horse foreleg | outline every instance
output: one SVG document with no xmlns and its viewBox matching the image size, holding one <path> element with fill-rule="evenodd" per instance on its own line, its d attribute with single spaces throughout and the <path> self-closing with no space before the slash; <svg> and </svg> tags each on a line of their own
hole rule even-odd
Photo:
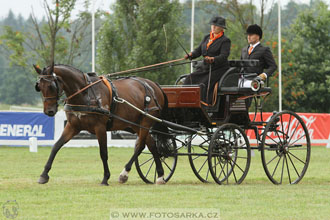
<svg viewBox="0 0 330 220">
<path fill-rule="evenodd" d="M 69 141 L 72 137 L 78 133 L 78 131 L 71 126 L 70 123 L 67 123 L 61 136 L 57 142 L 56 142 L 52 148 L 50 155 L 46 164 L 44 168 L 44 170 L 40 176 L 38 183 L 43 184 L 47 183 L 49 180 L 49 176 L 48 174 L 52 166 L 52 164 L 58 151 L 60 150 L 63 145 Z"/>
<path fill-rule="evenodd" d="M 143 150 L 145 146 L 145 144 L 144 139 L 142 139 L 139 137 L 136 141 L 134 153 L 133 155 L 129 161 L 125 166 L 125 167 L 120 174 L 119 179 L 119 183 L 123 183 L 127 182 L 128 178 L 128 174 L 131 169 L 132 165 Z"/>
<path fill-rule="evenodd" d="M 100 156 L 102 160 L 104 171 L 104 175 L 101 185 L 104 185 L 109 186 L 108 181 L 110 177 L 110 171 L 108 165 L 108 154 L 107 143 L 107 139 L 106 128 L 104 127 L 98 126 L 100 127 L 96 128 L 96 135 L 98 139 L 99 144 Z"/>
</svg>

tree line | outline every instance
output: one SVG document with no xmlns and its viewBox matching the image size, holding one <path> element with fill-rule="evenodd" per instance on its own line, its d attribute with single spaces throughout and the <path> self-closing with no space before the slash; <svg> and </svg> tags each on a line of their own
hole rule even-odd
<svg viewBox="0 0 330 220">
<path fill-rule="evenodd" d="M 0 22 L 0 103 L 14 104 L 33 103 L 40 101 L 37 94 L 33 91 L 35 76 L 31 67 L 33 63 L 37 64 L 42 67 L 50 65 L 52 58 L 57 63 L 71 64 L 85 72 L 91 71 L 91 18 L 89 1 L 85 0 L 85 9 L 74 19 L 71 15 L 75 6 L 76 0 L 58 0 L 48 6 L 45 0 L 45 17 L 38 21 L 33 14 L 27 19 L 17 16 L 13 12 L 9 12 L 8 16 Z M 152 64 L 183 57 L 185 52 L 179 45 L 178 40 L 188 52 L 190 50 L 190 41 L 191 0 L 181 3 L 177 0 L 150 0 L 146 1 L 130 0 L 122 0 L 116 2 L 110 10 L 96 12 L 97 42 L 96 69 L 99 74 L 103 74 Z M 299 4 L 292 1 L 282 8 L 282 67 L 283 109 L 289 109 L 298 112 L 330 112 L 330 106 L 326 103 L 330 102 L 330 56 L 328 52 L 330 48 L 330 17 L 329 4 L 321 0 L 311 0 L 310 4 Z M 239 59 L 241 50 L 247 43 L 245 32 L 248 25 L 256 23 L 263 27 L 264 33 L 262 43 L 272 49 L 275 59 L 278 60 L 277 29 L 277 5 L 268 0 L 261 0 L 258 7 L 249 2 L 235 0 L 213 1 L 196 1 L 195 16 L 195 47 L 199 44 L 201 39 L 209 32 L 210 27 L 208 23 L 212 16 L 220 15 L 226 18 L 228 28 L 225 33 L 232 40 L 232 45 L 230 59 Z M 161 84 L 173 84 L 178 76 L 190 72 L 190 65 L 185 65 L 151 71 L 138 74 Z M 264 105 L 266 111 L 278 110 L 278 72 L 275 72 L 270 81 L 273 92 Z"/>
</svg>

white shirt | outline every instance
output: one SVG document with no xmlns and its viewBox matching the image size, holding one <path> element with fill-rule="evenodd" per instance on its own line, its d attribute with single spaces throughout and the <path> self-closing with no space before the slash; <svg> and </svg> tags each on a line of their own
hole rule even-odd
<svg viewBox="0 0 330 220">
<path fill-rule="evenodd" d="M 252 52 L 256 46 L 260 44 L 260 41 L 256 43 L 253 45 L 251 43 L 249 48 L 252 47 L 253 47 L 251 52 L 252 54 Z"/>
</svg>

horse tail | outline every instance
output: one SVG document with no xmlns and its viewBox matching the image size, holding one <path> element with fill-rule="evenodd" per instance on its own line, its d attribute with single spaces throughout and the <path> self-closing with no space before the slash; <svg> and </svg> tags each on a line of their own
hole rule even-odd
<svg viewBox="0 0 330 220">
<path fill-rule="evenodd" d="M 168 100 L 167 96 L 164 91 L 158 83 L 155 84 L 158 86 L 162 93 L 164 98 L 164 105 L 161 111 L 161 113 L 160 118 L 162 119 L 166 119 L 166 118 L 168 111 Z"/>
<path fill-rule="evenodd" d="M 164 105 L 161 110 L 160 117 L 161 119 L 165 119 L 167 118 L 168 110 L 168 101 L 167 96 L 164 91 L 158 83 L 155 84 L 158 86 L 162 93 L 164 98 Z M 168 133 L 168 128 L 164 123 L 160 122 L 156 122 L 153 126 L 153 128 L 152 129 L 156 131 L 156 134 L 158 130 L 159 131 L 163 133 Z M 164 135 L 160 135 L 160 137 L 165 138 L 167 137 L 161 137 Z"/>
</svg>

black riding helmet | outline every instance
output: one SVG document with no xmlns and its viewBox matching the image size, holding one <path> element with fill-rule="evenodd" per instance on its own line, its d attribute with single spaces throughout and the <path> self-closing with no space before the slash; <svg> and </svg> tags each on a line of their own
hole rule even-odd
<svg viewBox="0 0 330 220">
<path fill-rule="evenodd" d="M 260 39 L 262 39 L 263 32 L 262 31 L 261 27 L 256 24 L 255 24 L 248 26 L 248 27 L 246 31 L 246 34 L 255 34 L 259 35 Z"/>
</svg>

